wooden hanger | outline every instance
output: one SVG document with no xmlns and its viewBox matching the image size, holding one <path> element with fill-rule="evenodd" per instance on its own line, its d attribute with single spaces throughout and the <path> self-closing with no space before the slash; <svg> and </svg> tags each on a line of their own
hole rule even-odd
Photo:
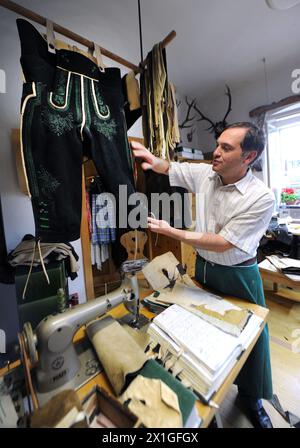
<svg viewBox="0 0 300 448">
<path fill-rule="evenodd" d="M 128 257 L 127 261 L 132 261 L 136 260 L 145 259 L 144 248 L 148 238 L 145 232 L 135 230 L 126 233 L 121 237 L 120 241 L 123 246 L 127 250 Z"/>
</svg>

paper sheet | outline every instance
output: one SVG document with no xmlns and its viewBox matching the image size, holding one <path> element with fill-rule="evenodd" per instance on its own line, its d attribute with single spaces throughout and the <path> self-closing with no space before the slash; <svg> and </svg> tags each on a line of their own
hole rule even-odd
<svg viewBox="0 0 300 448">
<path fill-rule="evenodd" d="M 298 267 L 300 268 L 300 260 L 293 259 L 289 258 L 282 258 L 272 255 L 259 264 L 259 268 L 260 268 L 271 271 L 272 272 L 278 272 L 295 282 L 300 282 L 300 276 L 298 275 L 283 274 L 280 270 L 287 267 L 291 266 Z M 268 260 L 270 259 L 271 261 Z"/>
<path fill-rule="evenodd" d="M 185 350 L 188 350 L 194 357 L 202 362 L 212 371 L 216 371 L 226 360 L 236 348 L 238 344 L 236 338 L 223 332 L 191 313 L 179 306 L 173 305 L 155 318 L 154 323 L 167 333 L 167 334 Z"/>
</svg>

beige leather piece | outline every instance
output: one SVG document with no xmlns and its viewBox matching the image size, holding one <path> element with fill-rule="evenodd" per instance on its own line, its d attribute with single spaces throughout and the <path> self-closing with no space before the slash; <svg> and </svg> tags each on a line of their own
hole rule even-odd
<svg viewBox="0 0 300 448">
<path fill-rule="evenodd" d="M 46 36 L 48 47 L 48 51 L 52 53 L 55 53 L 55 37 L 53 27 L 53 23 L 51 20 L 47 19 L 46 20 Z"/>
<path fill-rule="evenodd" d="M 133 328 L 127 325 L 124 325 L 123 327 L 127 333 L 131 336 L 143 351 L 144 352 L 150 342 L 150 338 L 149 334 Z"/>
<path fill-rule="evenodd" d="M 110 317 L 105 318 L 91 323 L 87 327 L 86 331 L 96 351 L 100 361 L 114 390 L 117 395 L 121 393 L 125 383 L 126 375 L 136 372 L 142 368 L 148 358 L 137 343 L 117 321 Z"/>
<path fill-rule="evenodd" d="M 52 428 L 60 425 L 63 420 L 72 413 L 74 417 L 68 422 L 72 424 L 76 421 L 77 416 L 82 410 L 82 406 L 79 398 L 77 394 L 74 390 L 66 390 L 61 392 L 53 397 L 43 406 L 34 412 L 31 418 L 31 428 Z M 76 424 L 76 426 L 83 427 L 87 427 L 86 421 L 84 420 Z M 65 420 L 64 427 L 68 426 Z"/>
<path fill-rule="evenodd" d="M 105 66 L 103 60 L 100 46 L 98 44 L 94 43 L 94 54 L 97 61 L 97 64 L 101 71 L 105 72 Z"/>
<path fill-rule="evenodd" d="M 139 84 L 136 78 L 135 79 L 135 75 L 134 71 L 132 71 L 127 74 L 126 79 L 126 86 L 127 94 L 129 105 L 129 109 L 132 111 L 140 108 L 140 95 Z"/>
<path fill-rule="evenodd" d="M 57 39 L 56 38 L 54 42 L 56 50 L 62 50 L 75 51 L 79 53 L 93 61 L 93 62 L 97 64 L 97 61 L 95 57 L 89 52 L 82 50 L 76 46 L 75 45 L 71 45 L 61 40 Z M 47 39 L 47 37 L 44 33 L 43 35 L 42 35 L 46 41 Z"/>
<path fill-rule="evenodd" d="M 119 399 L 124 403 L 130 399 L 128 407 L 143 423 L 147 428 L 182 428 L 182 418 L 177 395 L 172 389 L 160 380 L 147 378 L 140 375 L 138 375 Z"/>
</svg>

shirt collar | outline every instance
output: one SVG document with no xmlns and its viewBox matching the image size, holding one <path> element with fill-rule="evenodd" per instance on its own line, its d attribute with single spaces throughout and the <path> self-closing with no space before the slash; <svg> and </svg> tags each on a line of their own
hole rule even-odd
<svg viewBox="0 0 300 448">
<path fill-rule="evenodd" d="M 217 186 L 225 188 L 234 186 L 243 196 L 246 192 L 247 188 L 251 181 L 253 177 L 253 174 L 251 169 L 249 169 L 244 177 L 235 183 L 233 184 L 223 185 L 220 175 L 215 172 L 212 173 L 209 177 L 210 180 L 213 180 L 218 183 Z"/>
</svg>

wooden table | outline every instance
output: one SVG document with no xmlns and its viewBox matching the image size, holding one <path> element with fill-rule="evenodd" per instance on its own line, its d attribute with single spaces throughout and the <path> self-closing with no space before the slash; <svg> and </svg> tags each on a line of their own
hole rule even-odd
<svg viewBox="0 0 300 448">
<path fill-rule="evenodd" d="M 263 319 L 263 324 L 260 328 L 258 333 L 246 351 L 242 355 L 236 363 L 224 382 L 213 398 L 214 403 L 220 406 L 225 398 L 238 374 L 245 363 L 254 346 L 266 323 L 269 310 L 254 304 L 236 298 L 228 297 L 224 297 L 234 304 L 242 308 L 251 310 L 255 314 Z M 103 388 L 112 395 L 114 394 L 109 382 L 104 372 L 103 371 L 78 390 L 76 390 L 81 400 L 97 385 Z M 197 401 L 196 406 L 202 421 L 201 428 L 207 428 L 211 421 L 216 415 L 218 411 L 216 408 L 204 405 L 199 401 Z M 128 313 L 128 312 L 123 304 L 108 312 L 110 315 L 117 319 Z M 76 334 L 74 340 L 77 341 L 85 337 L 85 331 L 83 326 Z M 141 306 L 141 313 L 150 319 L 154 317 L 154 314 L 148 311 L 145 307 Z M 140 294 L 142 298 L 143 298 L 151 294 L 151 289 Z M 13 369 L 18 366 L 20 362 L 17 362 L 9 368 Z M 0 376 L 6 374 L 6 369 L 2 369 L 0 372 Z"/>
<path fill-rule="evenodd" d="M 214 403 L 220 406 L 225 398 L 238 374 L 245 363 L 253 348 L 266 323 L 269 310 L 254 304 L 236 298 L 228 297 L 224 297 L 234 304 L 242 308 L 251 310 L 255 314 L 263 319 L 263 323 L 258 333 L 246 351 L 242 355 L 235 365 L 218 391 L 213 398 Z M 113 395 L 113 391 L 105 374 L 101 373 L 77 391 L 81 400 L 83 399 L 93 387 L 97 385 L 104 388 L 109 393 Z M 218 411 L 216 408 L 210 407 L 203 404 L 199 401 L 197 401 L 197 409 L 202 421 L 201 428 L 206 428 Z M 116 318 L 122 317 L 127 311 L 123 304 L 108 313 Z M 141 312 L 148 318 L 154 317 L 154 314 L 148 311 L 145 307 L 141 307 Z M 152 293 L 149 291 L 141 294 L 142 298 Z M 83 336 L 82 330 L 80 330 L 79 337 Z"/>
<path fill-rule="evenodd" d="M 282 285 L 291 288 L 295 290 L 300 290 L 300 281 L 295 281 L 289 278 L 285 275 L 276 270 L 276 268 L 272 266 L 269 268 L 265 268 L 262 261 L 259 265 L 259 269 L 262 280 L 270 281 L 273 285 L 273 292 L 278 294 L 278 285 Z M 290 300 L 298 301 L 300 302 L 300 294 L 293 294 Z"/>
</svg>

